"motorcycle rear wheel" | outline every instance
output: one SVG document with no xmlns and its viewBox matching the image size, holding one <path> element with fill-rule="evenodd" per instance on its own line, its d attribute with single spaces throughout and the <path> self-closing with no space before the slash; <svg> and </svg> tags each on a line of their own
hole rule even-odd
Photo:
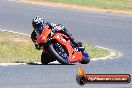
<svg viewBox="0 0 132 88">
<path fill-rule="evenodd" d="M 87 58 L 83 56 L 82 61 L 79 63 L 84 64 L 88 64 L 90 62 L 90 58 Z"/>
</svg>

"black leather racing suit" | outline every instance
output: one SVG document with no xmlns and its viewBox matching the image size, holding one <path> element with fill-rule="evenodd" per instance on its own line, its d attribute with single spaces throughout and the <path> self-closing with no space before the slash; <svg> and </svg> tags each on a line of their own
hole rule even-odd
<svg viewBox="0 0 132 88">
<path fill-rule="evenodd" d="M 74 46 L 75 47 L 79 45 L 77 43 L 72 36 L 66 28 L 61 24 L 55 25 L 57 24 L 47 22 L 47 23 L 44 24 L 43 27 L 39 27 L 41 28 L 41 30 L 43 30 L 42 29 L 45 25 L 48 25 L 50 27 L 48 28 L 52 30 L 52 33 L 54 33 L 58 31 L 59 29 L 59 33 L 60 32 L 64 34 L 69 37 Z M 40 49 L 40 47 L 39 46 L 35 44 L 37 40 L 37 32 L 36 34 L 37 31 L 33 30 L 33 32 L 31 34 L 31 38 L 35 45 L 36 49 Z M 42 31 L 41 31 L 41 32 L 39 30 L 40 34 Z M 39 28 L 38 27 L 38 29 L 39 29 Z"/>
</svg>

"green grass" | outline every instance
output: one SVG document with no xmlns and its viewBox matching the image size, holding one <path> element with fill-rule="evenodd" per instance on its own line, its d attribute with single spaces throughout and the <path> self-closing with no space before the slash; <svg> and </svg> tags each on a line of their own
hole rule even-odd
<svg viewBox="0 0 132 88">
<path fill-rule="evenodd" d="M 41 54 L 41 51 L 37 51 L 33 45 L 32 41 L 31 41 L 29 36 L 25 36 L 17 34 L 6 32 L 1 32 L 0 30 L 0 63 L 3 62 L 25 62 L 27 63 L 39 61 L 41 60 L 39 59 Z"/>
<path fill-rule="evenodd" d="M 89 52 L 91 58 L 105 57 L 105 56 L 109 55 L 110 52 L 107 50 L 95 47 L 94 45 L 88 44 L 84 44 L 85 48 L 86 51 Z"/>
<path fill-rule="evenodd" d="M 26 36 L 13 33 L 8 32 L 4 32 L 0 31 L 0 63 L 7 63 L 5 62 L 17 63 L 21 62 L 22 63 L 40 62 L 41 50 L 40 51 L 35 49 L 34 45 L 31 40 L 29 36 Z M 105 56 L 109 54 L 109 51 L 104 50 L 99 48 L 94 47 L 94 46 L 89 44 L 85 44 L 86 49 L 89 53 L 92 58 L 101 57 Z"/>
<path fill-rule="evenodd" d="M 128 10 L 132 11 L 132 0 L 32 0 L 35 1 L 41 1 L 48 2 L 52 2 L 59 3 L 57 2 L 62 3 L 74 5 L 73 4 L 75 5 L 88 6 L 100 8 L 106 9 L 110 9 L 123 10 Z"/>
</svg>

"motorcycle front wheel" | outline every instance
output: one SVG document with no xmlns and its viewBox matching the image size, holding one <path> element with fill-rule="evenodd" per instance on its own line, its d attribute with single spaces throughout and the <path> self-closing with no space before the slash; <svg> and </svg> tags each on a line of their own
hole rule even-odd
<svg viewBox="0 0 132 88">
<path fill-rule="evenodd" d="M 69 58 L 65 48 L 60 44 L 59 43 L 56 43 L 49 45 L 49 51 L 51 54 L 59 63 L 63 64 L 67 65 L 65 64 L 70 64 L 68 60 Z"/>
<path fill-rule="evenodd" d="M 43 64 L 47 64 L 55 60 L 49 56 L 46 52 L 42 52 L 41 57 L 41 63 Z"/>
</svg>

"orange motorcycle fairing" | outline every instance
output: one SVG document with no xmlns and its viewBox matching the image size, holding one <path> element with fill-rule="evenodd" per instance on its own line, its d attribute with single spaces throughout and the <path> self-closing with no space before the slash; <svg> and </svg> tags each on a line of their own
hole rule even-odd
<svg viewBox="0 0 132 88">
<path fill-rule="evenodd" d="M 44 45 L 47 41 L 47 38 L 50 33 L 51 33 L 51 28 L 50 30 L 48 25 L 46 26 L 45 26 L 41 34 L 37 36 L 37 44 L 44 43 Z"/>
<path fill-rule="evenodd" d="M 78 62 L 82 61 L 82 53 L 78 51 L 75 51 L 71 45 L 70 42 L 69 38 L 68 41 L 66 38 L 68 38 L 66 35 L 60 33 L 56 33 L 56 34 L 50 37 L 54 40 L 55 40 L 60 44 L 64 46 L 68 53 L 69 57 L 69 62 L 71 63 Z"/>
</svg>

